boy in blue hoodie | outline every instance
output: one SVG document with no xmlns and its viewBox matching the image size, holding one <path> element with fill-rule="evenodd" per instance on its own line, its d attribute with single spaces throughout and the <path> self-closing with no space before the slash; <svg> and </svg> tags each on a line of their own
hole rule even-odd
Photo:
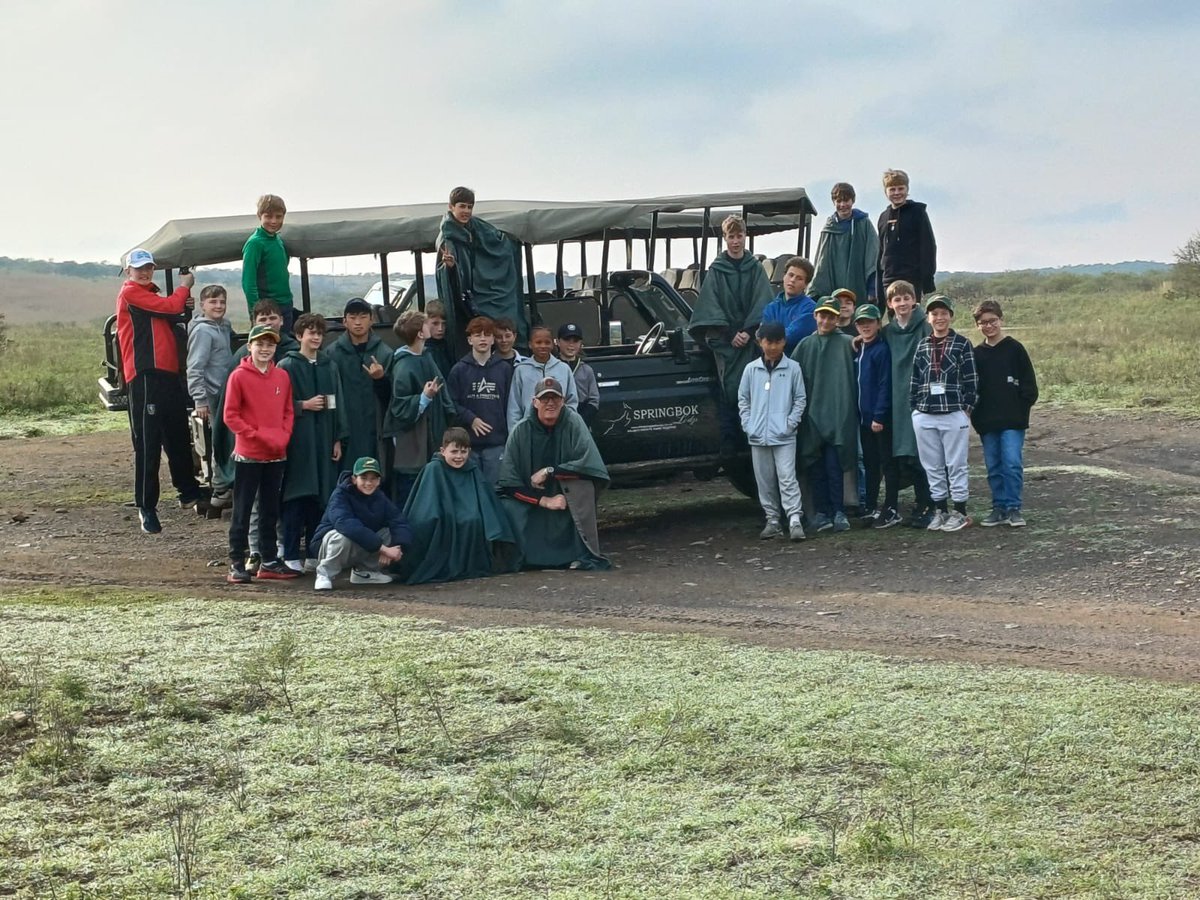
<svg viewBox="0 0 1200 900">
<path fill-rule="evenodd" d="M 783 290 L 763 309 L 762 322 L 780 322 L 784 327 L 786 336 L 785 355 L 789 356 L 802 339 L 815 331 L 816 325 L 814 314 L 816 303 L 807 292 L 807 287 L 814 274 L 814 267 L 807 259 L 798 256 L 787 260 L 783 282 Z"/>
<path fill-rule="evenodd" d="M 504 448 L 508 435 L 507 406 L 513 367 L 508 361 L 493 352 L 495 324 L 488 317 L 474 317 L 467 324 L 467 340 L 472 352 L 463 356 L 450 370 L 447 387 L 455 407 L 457 420 L 465 425 L 470 435 L 470 447 L 474 452 L 485 480 L 494 487 L 497 481 Z"/>
<path fill-rule="evenodd" d="M 854 355 L 858 388 L 859 436 L 866 482 L 863 520 L 871 526 L 880 520 L 877 504 L 881 480 L 886 480 L 885 509 L 894 510 L 897 503 L 897 488 L 891 461 L 891 355 L 887 343 L 880 338 L 881 313 L 876 305 L 865 304 L 857 308 L 854 319 L 861 340 Z"/>
<path fill-rule="evenodd" d="M 356 461 L 351 472 L 342 473 L 313 537 L 319 549 L 314 588 L 319 591 L 331 590 L 333 578 L 347 566 L 351 567 L 351 584 L 388 584 L 394 579 L 380 570 L 402 560 L 404 546 L 412 544 L 412 532 L 403 513 L 380 488 L 382 478 L 380 465 L 375 458 L 365 457 Z"/>
<path fill-rule="evenodd" d="M 852 291 L 858 302 L 874 303 L 876 296 L 876 274 L 880 240 L 867 212 L 854 208 L 856 196 L 852 185 L 839 182 L 833 186 L 831 195 L 836 211 L 826 221 L 819 236 L 815 260 L 815 273 L 811 279 L 811 291 L 814 296 L 836 295 L 835 290 L 842 288 Z"/>
</svg>

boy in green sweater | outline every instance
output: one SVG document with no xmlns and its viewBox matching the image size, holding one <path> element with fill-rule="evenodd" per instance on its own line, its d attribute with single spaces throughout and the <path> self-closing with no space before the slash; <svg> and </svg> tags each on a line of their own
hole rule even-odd
<svg viewBox="0 0 1200 900">
<path fill-rule="evenodd" d="M 257 205 L 257 215 L 261 225 L 250 235 L 243 248 L 242 287 L 252 319 L 255 305 L 260 299 L 272 299 L 279 305 L 283 318 L 282 333 L 291 335 L 294 321 L 293 295 L 291 291 L 287 252 L 280 234 L 286 213 L 286 206 L 281 198 L 270 193 L 260 196 Z"/>
</svg>

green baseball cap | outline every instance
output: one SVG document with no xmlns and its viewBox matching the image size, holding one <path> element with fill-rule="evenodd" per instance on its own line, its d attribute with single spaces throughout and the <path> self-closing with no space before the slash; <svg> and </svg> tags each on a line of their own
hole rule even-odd
<svg viewBox="0 0 1200 900">
<path fill-rule="evenodd" d="M 861 319 L 870 319 L 879 320 L 882 318 L 880 310 L 876 305 L 867 303 L 858 306 L 852 320 L 856 322 Z"/>
<path fill-rule="evenodd" d="M 941 294 L 934 294 L 925 300 L 924 307 L 926 313 L 935 307 L 940 306 L 948 310 L 953 317 L 955 311 L 954 302 L 948 297 Z"/>
<path fill-rule="evenodd" d="M 379 462 L 375 458 L 367 457 L 358 458 L 353 467 L 353 476 L 360 476 L 367 473 L 382 474 Z"/>
<path fill-rule="evenodd" d="M 840 304 L 833 297 L 827 296 L 821 298 L 818 304 L 814 310 L 814 315 L 824 312 L 832 313 L 836 317 L 840 317 L 841 313 Z"/>
<path fill-rule="evenodd" d="M 257 340 L 263 338 L 268 338 L 278 344 L 281 335 L 272 328 L 266 325 L 255 325 L 250 331 L 247 339 L 247 343 L 252 343 Z"/>
</svg>

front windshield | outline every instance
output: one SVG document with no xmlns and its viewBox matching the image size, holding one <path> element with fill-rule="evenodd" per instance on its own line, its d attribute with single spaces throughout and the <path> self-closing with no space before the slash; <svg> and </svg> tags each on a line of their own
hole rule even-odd
<svg viewBox="0 0 1200 900">
<path fill-rule="evenodd" d="M 689 316 L 676 299 L 671 297 L 660 285 L 652 281 L 648 273 L 623 273 L 619 275 L 615 273 L 611 278 L 612 286 L 627 292 L 649 312 L 654 322 L 662 322 L 667 331 L 687 327 Z"/>
</svg>

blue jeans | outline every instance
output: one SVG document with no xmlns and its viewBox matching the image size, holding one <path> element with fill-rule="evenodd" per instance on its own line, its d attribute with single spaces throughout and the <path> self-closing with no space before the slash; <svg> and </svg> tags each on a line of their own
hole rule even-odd
<svg viewBox="0 0 1200 900">
<path fill-rule="evenodd" d="M 808 471 L 814 514 L 823 514 L 831 518 L 840 512 L 844 512 L 843 490 L 844 492 L 843 475 L 837 447 L 826 443 L 822 448 L 820 457 L 809 466 Z"/>
<path fill-rule="evenodd" d="M 994 507 L 1000 509 L 1021 509 L 1023 489 L 1023 448 L 1025 431 L 1012 429 L 985 433 L 981 436 L 989 486 L 992 494 Z"/>
</svg>

